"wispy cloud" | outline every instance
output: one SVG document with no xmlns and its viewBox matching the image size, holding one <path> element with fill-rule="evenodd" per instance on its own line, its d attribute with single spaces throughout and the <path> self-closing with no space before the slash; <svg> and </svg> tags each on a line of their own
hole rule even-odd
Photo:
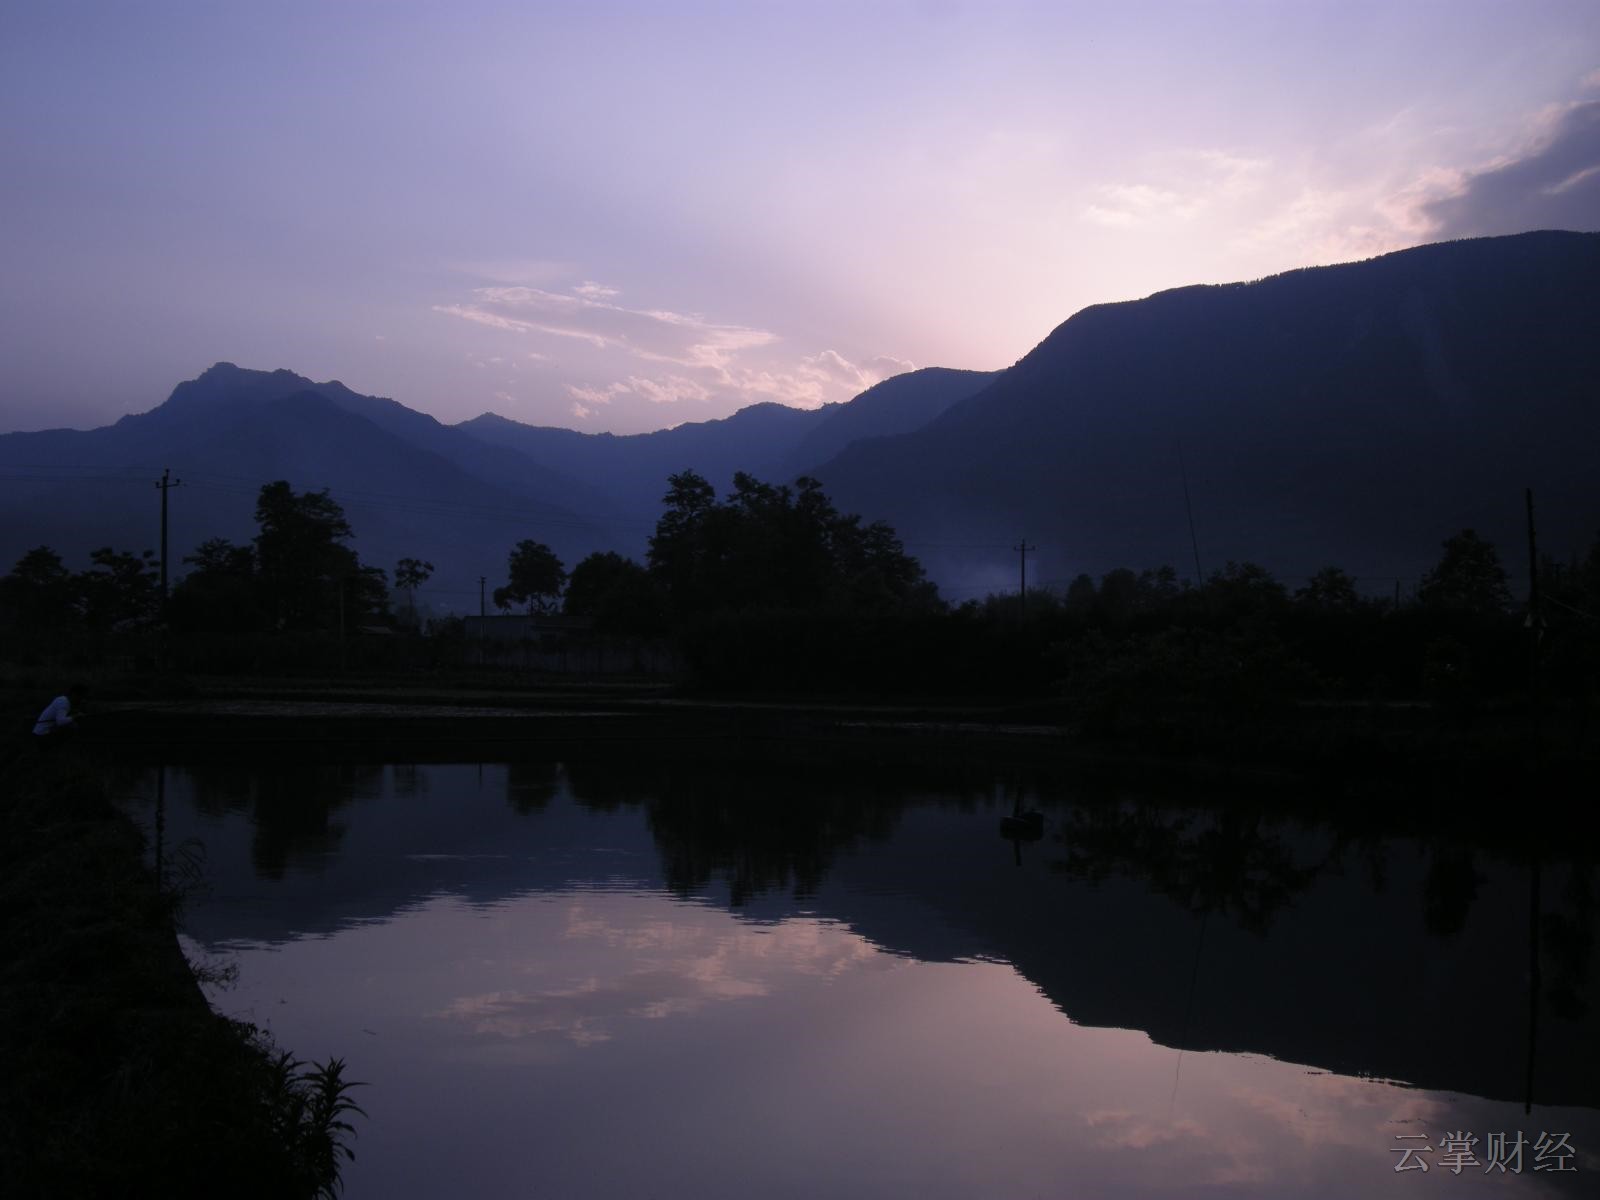
<svg viewBox="0 0 1600 1200">
<path fill-rule="evenodd" d="M 435 312 L 490 329 L 523 337 L 545 336 L 587 346 L 592 352 L 575 361 L 563 356 L 564 389 L 572 402 L 568 411 L 580 420 L 590 420 L 600 408 L 628 398 L 641 407 L 690 403 L 734 407 L 768 400 L 805 408 L 846 400 L 890 376 L 913 368 L 910 362 L 884 354 L 855 362 L 832 347 L 808 355 L 787 350 L 778 334 L 760 327 L 713 320 L 699 314 L 656 307 L 633 307 L 617 302 L 622 290 L 590 280 L 562 292 L 518 283 L 474 288 L 469 299 L 434 306 Z M 548 362 L 552 359 L 536 351 L 525 353 L 527 358 Z"/>
<path fill-rule="evenodd" d="M 625 381 L 618 381 L 605 386 L 581 385 L 568 385 L 567 390 L 578 401 L 591 405 L 608 405 L 618 396 L 633 394 L 653 404 L 670 404 L 685 400 L 705 401 L 711 398 L 713 393 L 695 380 L 679 376 L 670 376 L 657 380 L 631 374 Z"/>
<path fill-rule="evenodd" d="M 618 383 L 603 387 L 580 385 L 568 385 L 567 390 L 577 401 L 588 406 L 609 405 L 615 396 L 626 393 L 631 389 L 625 384 Z"/>
<path fill-rule="evenodd" d="M 1082 215 L 1087 221 L 1116 229 L 1192 223 L 1209 208 L 1223 202 L 1233 203 L 1261 188 L 1269 161 L 1210 148 L 1169 153 L 1152 166 L 1148 180 L 1100 185 L 1094 192 L 1094 200 L 1083 208 Z"/>
<path fill-rule="evenodd" d="M 1548 228 L 1600 230 L 1600 100 L 1582 100 L 1542 110 L 1530 117 L 1516 143 L 1488 160 L 1470 164 L 1432 163 L 1386 179 L 1348 180 L 1338 185 L 1306 181 L 1267 210 L 1237 239 L 1240 247 L 1275 247 L 1307 264 L 1330 263 L 1374 256 L 1428 241 L 1515 233 Z"/>
<path fill-rule="evenodd" d="M 1470 237 L 1548 228 L 1600 230 L 1600 100 L 1584 100 L 1541 115 L 1535 143 L 1523 151 L 1464 174 L 1449 194 L 1421 205 L 1435 235 L 1443 237 Z"/>
<path fill-rule="evenodd" d="M 711 398 L 712 392 L 696 381 L 680 376 L 670 376 L 658 381 L 631 375 L 627 382 L 630 390 L 654 404 L 670 404 L 685 400 L 705 401 Z"/>
<path fill-rule="evenodd" d="M 471 302 L 435 306 L 435 311 L 506 331 L 539 334 L 581 340 L 601 349 L 615 349 L 641 360 L 691 367 L 717 369 L 726 367 L 740 351 L 772 344 L 779 339 L 771 332 L 744 326 L 711 322 L 701 316 L 660 309 L 635 309 L 614 302 L 618 289 L 589 281 L 565 293 L 523 285 L 474 288 Z"/>
</svg>

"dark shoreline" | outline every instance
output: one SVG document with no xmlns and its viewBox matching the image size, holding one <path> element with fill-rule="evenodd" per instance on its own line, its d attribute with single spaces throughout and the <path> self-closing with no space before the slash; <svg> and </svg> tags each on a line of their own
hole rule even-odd
<svg viewBox="0 0 1600 1200">
<path fill-rule="evenodd" d="M 318 1113 L 314 1087 L 300 1064 L 248 1025 L 214 1013 L 175 937 L 179 896 L 146 865 L 144 838 L 132 821 L 111 803 L 85 744 L 40 747 L 17 740 L 4 749 L 5 792 L 0 798 L 0 1110 L 0 1191 L 12 1197 L 97 1198 L 112 1195 L 295 1197 L 317 1195 L 337 1183 L 339 1148 Z"/>
</svg>

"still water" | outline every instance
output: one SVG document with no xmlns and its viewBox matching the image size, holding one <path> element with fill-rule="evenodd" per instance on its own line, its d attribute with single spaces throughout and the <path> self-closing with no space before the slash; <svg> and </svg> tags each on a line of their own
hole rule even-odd
<svg viewBox="0 0 1600 1200">
<path fill-rule="evenodd" d="M 1503 851 L 1492 832 L 1394 833 L 1380 819 L 1308 818 L 1287 795 L 1217 801 L 1001 774 L 717 769 L 625 759 L 455 765 L 164 767 L 128 784 L 131 811 L 159 836 L 165 867 L 197 887 L 185 915 L 186 952 L 238 975 L 211 999 L 306 1059 L 345 1058 L 366 1112 L 344 1180 L 350 1198 L 718 1197 L 1413 1196 L 1589 1194 L 1600 1165 L 1600 1037 L 1597 1032 L 1593 847 L 1537 862 Z M 1045 814 L 1042 837 L 1007 839 L 999 820 L 1021 804 Z"/>
</svg>

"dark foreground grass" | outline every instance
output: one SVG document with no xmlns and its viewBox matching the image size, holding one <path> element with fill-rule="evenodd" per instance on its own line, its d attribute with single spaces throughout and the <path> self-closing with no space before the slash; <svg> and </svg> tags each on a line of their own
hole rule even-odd
<svg viewBox="0 0 1600 1200">
<path fill-rule="evenodd" d="M 354 1108 L 339 1061 L 310 1068 L 275 1048 L 254 1028 L 212 1012 L 175 940 L 173 900 L 145 865 L 139 830 L 112 807 L 96 774 L 73 762 L 71 746 L 52 756 L 22 744 L 0 752 L 0 1135 L 0 1194 L 21 1199 L 128 1196 L 293 1198 L 335 1195 Z"/>
</svg>

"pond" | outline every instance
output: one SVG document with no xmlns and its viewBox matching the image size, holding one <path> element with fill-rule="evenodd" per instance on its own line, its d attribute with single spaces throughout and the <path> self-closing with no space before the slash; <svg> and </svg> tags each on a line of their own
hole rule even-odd
<svg viewBox="0 0 1600 1200">
<path fill-rule="evenodd" d="M 259 1025 L 301 1058 L 343 1057 L 366 1112 L 345 1177 L 347 1197 L 907 1197 L 1495 1195 L 1586 1195 L 1600 1164 L 1594 848 L 1543 859 L 1506 850 L 1496 831 L 1405 830 L 1373 804 L 1334 819 L 1283 794 L 1211 796 L 1002 771 L 708 766 L 618 753 L 609 759 L 367 767 L 285 762 L 149 769 L 125 784 L 130 810 L 158 838 L 165 871 L 191 888 L 182 937 L 191 959 L 233 969 L 235 982 L 209 991 L 219 1009 Z M 1042 830 L 1001 826 L 1019 808 L 1043 813 Z"/>
</svg>

